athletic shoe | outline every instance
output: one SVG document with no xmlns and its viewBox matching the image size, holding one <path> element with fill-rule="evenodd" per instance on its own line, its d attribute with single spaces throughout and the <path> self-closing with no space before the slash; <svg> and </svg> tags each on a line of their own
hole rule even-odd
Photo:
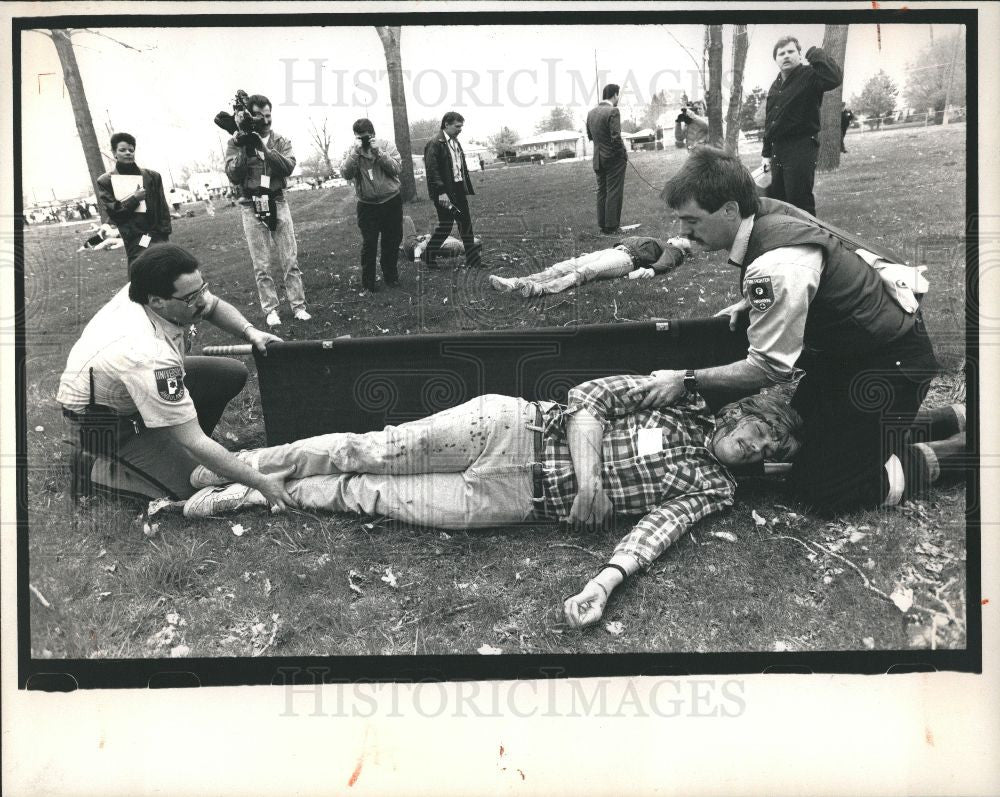
<svg viewBox="0 0 1000 797">
<path fill-rule="evenodd" d="M 294 319 L 301 321 L 308 321 L 312 319 L 312 317 L 303 306 L 294 311 Z"/>
<path fill-rule="evenodd" d="M 198 465 L 192 472 L 189 478 L 191 486 L 197 489 L 228 484 L 231 480 L 229 478 L 220 476 L 202 465 Z M 244 450 L 234 453 L 238 460 L 255 470 L 259 470 L 258 464 L 259 460 L 259 451 Z"/>
<path fill-rule="evenodd" d="M 267 314 L 266 318 L 266 322 L 267 326 L 272 328 L 278 326 L 280 326 L 282 322 L 278 313 L 276 310 L 272 310 Z"/>
<path fill-rule="evenodd" d="M 220 487 L 207 487 L 197 492 L 186 501 L 183 510 L 184 518 L 204 518 L 235 511 L 250 506 L 267 506 L 268 502 L 258 490 L 236 483 Z"/>
<path fill-rule="evenodd" d="M 505 293 L 510 293 L 520 288 L 520 281 L 516 278 L 503 278 L 496 275 L 489 275 L 489 284 L 496 290 Z"/>
</svg>

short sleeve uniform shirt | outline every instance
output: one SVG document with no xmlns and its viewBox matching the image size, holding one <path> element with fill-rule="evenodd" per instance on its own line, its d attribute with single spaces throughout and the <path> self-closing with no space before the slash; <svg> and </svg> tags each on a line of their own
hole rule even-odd
<svg viewBox="0 0 1000 797">
<path fill-rule="evenodd" d="M 146 307 L 130 300 L 127 285 L 93 317 L 72 349 L 60 381 L 57 399 L 65 408 L 79 412 L 87 405 L 90 397 L 89 371 L 94 368 L 94 402 L 110 407 L 122 415 L 140 415 L 147 428 L 175 426 L 198 418 L 193 402 L 184 384 L 183 356 L 185 341 L 185 329 L 161 317 Z"/>
</svg>

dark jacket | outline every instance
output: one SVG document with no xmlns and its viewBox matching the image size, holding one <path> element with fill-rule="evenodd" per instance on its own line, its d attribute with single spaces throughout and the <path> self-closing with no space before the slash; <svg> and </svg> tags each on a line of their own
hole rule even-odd
<svg viewBox="0 0 1000 797">
<path fill-rule="evenodd" d="M 130 198 L 120 201 L 115 199 L 112 183 L 112 174 L 117 174 L 117 170 L 106 172 L 97 179 L 97 198 L 106 211 L 110 220 L 118 229 L 124 240 L 137 239 L 146 233 L 166 241 L 172 230 L 169 208 L 165 196 L 161 176 L 153 170 L 140 168 L 145 196 L 146 209 L 145 213 L 136 213 L 140 200 Z"/>
<path fill-rule="evenodd" d="M 452 161 L 451 149 L 443 130 L 439 130 L 438 134 L 429 140 L 425 146 L 424 153 L 424 159 L 428 192 L 431 199 L 435 200 L 442 194 L 451 195 L 455 184 Z M 466 194 L 471 195 L 475 194 L 463 150 L 461 152 L 461 170 Z"/>
<path fill-rule="evenodd" d="M 588 139 L 594 142 L 593 153 L 593 167 L 596 172 L 604 166 L 623 160 L 627 160 L 627 152 L 621 136 L 620 121 L 620 111 L 609 103 L 603 102 L 589 111 L 586 121 L 586 130 Z"/>
<path fill-rule="evenodd" d="M 755 219 L 741 273 L 741 283 L 747 266 L 764 253 L 780 247 L 802 245 L 819 245 L 823 250 L 823 268 L 817 293 L 810 302 L 804 334 L 804 343 L 808 348 L 845 360 L 884 348 L 903 337 L 912 329 L 915 319 L 896 304 L 878 273 L 854 253 L 860 247 L 894 262 L 904 262 L 883 248 L 863 243 L 853 236 L 783 202 L 764 198 Z"/>
<path fill-rule="evenodd" d="M 786 77 L 779 76 L 771 85 L 767 95 L 762 157 L 773 157 L 773 143 L 814 136 L 820 131 L 820 108 L 824 93 L 840 85 L 844 76 L 841 68 L 827 57 L 820 47 L 810 47 L 805 56 L 809 63 L 799 65 Z"/>
</svg>

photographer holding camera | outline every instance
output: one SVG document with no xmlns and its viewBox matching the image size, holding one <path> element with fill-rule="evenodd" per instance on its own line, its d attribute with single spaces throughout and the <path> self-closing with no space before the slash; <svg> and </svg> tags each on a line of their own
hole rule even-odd
<svg viewBox="0 0 1000 797">
<path fill-rule="evenodd" d="M 356 142 L 347 152 L 340 166 L 341 177 L 353 182 L 357 198 L 357 218 L 362 237 L 361 257 L 363 290 L 376 292 L 376 254 L 381 234 L 381 269 L 385 286 L 396 286 L 399 281 L 397 266 L 400 245 L 403 235 L 402 222 L 403 218 L 400 185 L 401 158 L 394 144 L 388 140 L 374 139 L 375 131 L 372 122 L 366 118 L 360 118 L 353 125 Z"/>
<path fill-rule="evenodd" d="M 244 230 L 253 262 L 260 303 L 269 327 L 281 325 L 278 309 L 279 301 L 270 269 L 272 255 L 281 263 L 285 291 L 296 319 L 307 322 L 312 317 L 306 310 L 304 289 L 297 261 L 297 248 L 291 215 L 283 191 L 296 163 L 290 140 L 271 130 L 271 101 L 263 95 L 247 95 L 242 91 L 237 93 L 233 115 L 219 114 L 215 123 L 234 135 L 227 143 L 224 169 L 232 184 L 240 190 L 240 205 Z"/>
</svg>

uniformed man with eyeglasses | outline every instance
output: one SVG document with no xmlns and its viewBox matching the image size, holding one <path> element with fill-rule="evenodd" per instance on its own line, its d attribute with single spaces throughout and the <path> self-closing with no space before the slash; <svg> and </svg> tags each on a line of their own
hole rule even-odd
<svg viewBox="0 0 1000 797">
<path fill-rule="evenodd" d="M 279 509 L 293 504 L 284 486 L 285 473 L 261 474 L 249 468 L 210 437 L 229 402 L 244 388 L 248 373 L 244 364 L 232 359 L 186 355 L 189 328 L 203 320 L 250 343 L 266 355 L 266 345 L 281 338 L 255 328 L 235 307 L 211 293 L 196 257 L 176 244 L 162 243 L 148 248 L 130 265 L 130 282 L 93 316 L 72 349 L 56 395 L 70 426 L 70 439 L 75 445 L 72 468 L 85 489 L 141 501 L 163 498 L 179 499 L 191 496 L 190 473 L 200 464 L 256 487 Z M 97 418 L 103 419 L 106 427 L 97 444 L 92 436 L 79 433 Z"/>
</svg>

